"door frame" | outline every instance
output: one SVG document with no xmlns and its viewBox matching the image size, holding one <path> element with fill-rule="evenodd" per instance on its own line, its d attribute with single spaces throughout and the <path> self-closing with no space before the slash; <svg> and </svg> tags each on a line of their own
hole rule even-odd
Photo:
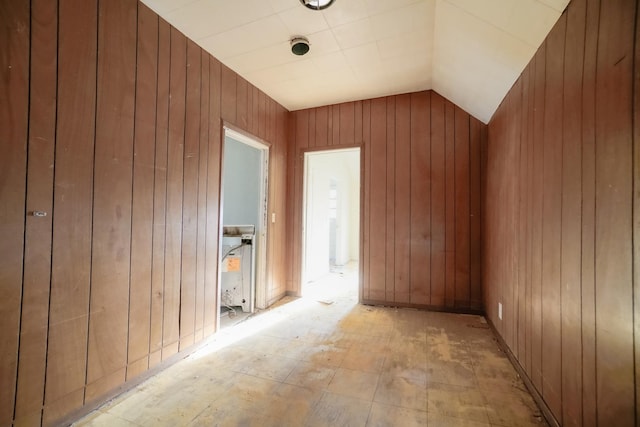
<svg viewBox="0 0 640 427">
<path fill-rule="evenodd" d="M 217 297 L 217 308 L 218 328 L 219 330 L 222 268 L 221 264 L 224 217 L 223 218 L 224 198 L 224 160 L 225 152 L 224 148 L 227 136 L 237 141 L 257 149 L 261 151 L 260 202 L 260 210 L 259 214 L 260 224 L 256 224 L 256 253 L 255 265 L 253 273 L 255 278 L 254 300 L 252 306 L 259 309 L 266 308 L 267 302 L 268 273 L 267 275 L 268 225 L 269 191 L 269 172 L 271 148 L 271 144 L 245 131 L 227 123 L 223 123 L 221 134 L 220 183 L 220 196 L 218 224 L 219 228 L 218 251 L 218 276 L 216 293 Z"/>
<path fill-rule="evenodd" d="M 358 301 L 362 302 L 363 298 L 364 252 L 364 166 L 364 154 L 365 148 L 363 144 L 353 144 L 351 145 L 345 145 L 338 148 L 306 148 L 299 151 L 299 156 L 302 162 L 300 170 L 302 187 L 301 201 L 300 223 L 299 233 L 300 239 L 300 258 L 298 284 L 299 282 L 298 296 L 302 296 L 305 277 L 306 251 L 307 242 L 307 219 L 308 173 L 308 155 L 327 153 L 359 150 L 359 210 L 358 255 Z"/>
</svg>

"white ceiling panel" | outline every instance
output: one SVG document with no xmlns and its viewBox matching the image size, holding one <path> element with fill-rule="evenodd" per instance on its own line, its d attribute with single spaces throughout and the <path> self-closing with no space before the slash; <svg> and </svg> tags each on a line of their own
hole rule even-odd
<svg viewBox="0 0 640 427">
<path fill-rule="evenodd" d="M 367 44 L 344 50 L 345 58 L 356 75 L 364 76 L 376 72 L 380 69 L 381 61 L 376 41 Z"/>
<path fill-rule="evenodd" d="M 289 33 L 282 21 L 278 15 L 272 15 L 264 19 L 258 20 L 206 38 L 200 39 L 201 45 L 206 49 L 215 52 L 214 56 L 223 61 L 228 58 L 255 51 L 283 42 L 287 41 Z"/>
<path fill-rule="evenodd" d="M 565 0 L 539 0 L 543 3 L 553 8 L 560 13 L 564 12 L 564 11 L 569 3 L 569 1 Z"/>
<path fill-rule="evenodd" d="M 167 13 L 182 8 L 188 4 L 193 2 L 196 0 L 155 0 L 150 2 L 144 1 L 144 3 L 161 16 L 165 17 Z"/>
<path fill-rule="evenodd" d="M 290 0 L 268 0 L 268 1 L 272 8 L 275 13 L 277 13 L 290 9 L 295 8 L 299 8 L 299 4 L 297 2 L 293 2 Z"/>
<path fill-rule="evenodd" d="M 237 72 L 245 74 L 250 73 L 264 69 L 281 65 L 294 61 L 298 58 L 292 57 L 289 47 L 289 41 L 285 41 L 263 48 L 228 58 L 224 60 L 226 65 Z"/>
<path fill-rule="evenodd" d="M 429 2 L 418 2 L 405 7 L 400 8 L 380 14 L 375 15 L 371 17 L 371 23 L 376 32 L 376 39 L 381 40 L 388 38 L 415 31 L 425 26 L 425 24 L 433 10 Z M 420 40 L 419 43 L 424 44 L 425 40 Z"/>
<path fill-rule="evenodd" d="M 434 89 L 464 109 L 471 112 L 473 107 L 474 115 L 481 120 L 488 121 L 504 95 L 509 89 L 537 48 L 526 43 L 493 25 L 485 21 L 479 20 L 469 13 L 446 1 L 438 2 L 436 29 L 434 44 L 433 77 Z M 481 98 L 485 107 L 480 111 L 474 101 Z"/>
<path fill-rule="evenodd" d="M 398 0 L 394 1 L 384 0 L 365 0 L 367 11 L 370 16 L 394 10 L 410 4 L 420 2 L 420 0 Z"/>
<path fill-rule="evenodd" d="M 520 0 L 516 1 L 494 0 L 446 0 L 444 1 L 464 10 L 475 17 L 492 25 L 516 37 L 525 42 L 537 47 L 542 41 L 558 18 L 558 14 L 556 10 L 549 6 L 536 0 Z"/>
<path fill-rule="evenodd" d="M 290 35 L 306 35 L 330 29 L 322 14 L 318 14 L 317 11 L 313 11 L 303 7 L 295 7 L 279 13 L 279 15 L 289 31 Z"/>
<path fill-rule="evenodd" d="M 347 75 L 352 76 L 352 71 L 342 51 L 337 51 L 335 52 L 323 55 L 319 55 L 313 58 L 313 62 L 315 66 L 314 74 L 312 78 L 317 81 L 329 78 L 335 80 L 339 80 L 341 76 Z"/>
<path fill-rule="evenodd" d="M 269 3 L 261 0 L 245 0 L 239 1 L 217 0 L 196 0 L 166 14 L 165 19 L 189 37 L 196 41 L 202 38 L 232 30 L 252 22 L 269 17 L 275 13 Z"/>
<path fill-rule="evenodd" d="M 339 45 L 342 49 L 346 49 L 370 43 L 376 40 L 376 32 L 373 27 L 370 20 L 367 16 L 366 18 L 347 24 L 342 25 L 332 28 L 332 31 Z"/>
<path fill-rule="evenodd" d="M 368 16 L 366 4 L 363 0 L 340 0 L 340 5 L 338 8 L 338 0 L 330 7 L 321 12 L 331 27 L 333 27 L 356 21 Z"/>
<path fill-rule="evenodd" d="M 293 54 L 294 59 L 300 59 L 312 57 L 316 55 L 320 55 L 333 52 L 340 50 L 340 48 L 332 31 L 330 30 L 326 30 L 318 33 L 312 34 L 308 36 L 310 43 L 310 48 L 313 50 L 302 58 L 297 58 Z"/>
<path fill-rule="evenodd" d="M 420 29 L 415 31 L 402 34 L 397 36 L 384 39 L 377 42 L 378 50 L 381 59 L 385 60 L 403 58 L 405 61 L 414 62 L 414 54 L 418 59 L 422 58 L 426 59 L 431 56 L 431 50 L 422 45 L 414 43 L 414 39 L 430 40 L 431 36 L 426 29 Z"/>
<path fill-rule="evenodd" d="M 481 120 L 488 122 L 506 93 L 567 5 L 570 0 L 336 0 L 330 8 L 322 11 L 311 11 L 302 6 L 299 0 L 141 0 L 225 64 L 290 110 L 420 90 L 434 89 Z M 311 51 L 300 58 L 290 53 L 290 38 L 301 35 L 309 38 Z"/>
</svg>

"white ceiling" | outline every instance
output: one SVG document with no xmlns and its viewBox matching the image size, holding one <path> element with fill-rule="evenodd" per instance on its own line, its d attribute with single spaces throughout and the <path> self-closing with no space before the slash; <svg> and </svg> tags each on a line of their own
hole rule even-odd
<svg viewBox="0 0 640 427">
<path fill-rule="evenodd" d="M 141 0 L 162 17 L 221 61 L 291 111 L 335 103 L 428 89 L 433 89 L 484 122 L 488 122 L 501 101 L 561 14 L 570 0 L 338 0 L 325 11 L 309 11 L 297 0 Z M 308 37 L 311 51 L 301 58 L 290 53 L 289 39 L 297 35 Z"/>
</svg>

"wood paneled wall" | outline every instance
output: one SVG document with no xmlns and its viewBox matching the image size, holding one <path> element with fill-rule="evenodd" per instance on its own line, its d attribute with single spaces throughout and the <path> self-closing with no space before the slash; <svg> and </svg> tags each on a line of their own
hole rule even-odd
<svg viewBox="0 0 640 427">
<path fill-rule="evenodd" d="M 0 0 L 0 153 L 0 380 L 0 425 L 48 425 L 113 392 L 121 385 L 215 332 L 216 324 L 221 138 L 223 121 L 270 143 L 269 211 L 277 213 L 278 222 L 269 225 L 268 272 L 268 300 L 273 301 L 285 294 L 285 203 L 287 110 L 217 61 L 137 0 L 92 1 L 78 0 Z M 33 216 L 33 211 L 45 211 L 47 216 Z"/>
<path fill-rule="evenodd" d="M 433 91 L 428 91 L 296 111 L 291 115 L 289 166 L 292 178 L 289 182 L 288 193 L 291 244 L 289 254 L 288 289 L 300 293 L 304 151 L 327 150 L 358 146 L 362 148 L 362 184 L 363 188 L 361 254 L 361 277 L 364 302 L 473 310 L 482 310 L 481 263 L 481 204 L 482 148 L 486 141 L 486 126 Z"/>
<path fill-rule="evenodd" d="M 640 418 L 635 400 L 640 383 L 638 357 L 639 310 L 637 268 L 638 256 L 633 253 L 640 228 L 637 187 L 639 183 L 639 94 L 636 12 L 636 0 L 573 0 L 507 96 L 489 124 L 484 273 L 487 314 L 558 421 L 564 426 L 635 426 Z M 502 321 L 498 316 L 498 302 L 504 304 Z"/>
</svg>

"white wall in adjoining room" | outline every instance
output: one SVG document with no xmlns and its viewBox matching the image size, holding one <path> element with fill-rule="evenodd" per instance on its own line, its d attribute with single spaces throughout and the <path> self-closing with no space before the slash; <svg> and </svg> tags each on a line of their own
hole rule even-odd
<svg viewBox="0 0 640 427">
<path fill-rule="evenodd" d="M 336 264 L 343 265 L 351 261 L 357 261 L 359 252 L 360 184 L 360 149 L 350 149 L 337 151 L 307 153 L 306 160 L 306 193 L 305 258 L 304 262 L 305 282 L 313 281 L 330 272 L 330 240 L 329 193 L 332 179 L 336 182 L 338 191 L 335 260 Z"/>
<path fill-rule="evenodd" d="M 226 136 L 224 150 L 223 179 L 223 225 L 255 225 L 257 229 L 259 225 L 261 172 L 262 164 L 262 154 L 260 150 Z"/>
</svg>

